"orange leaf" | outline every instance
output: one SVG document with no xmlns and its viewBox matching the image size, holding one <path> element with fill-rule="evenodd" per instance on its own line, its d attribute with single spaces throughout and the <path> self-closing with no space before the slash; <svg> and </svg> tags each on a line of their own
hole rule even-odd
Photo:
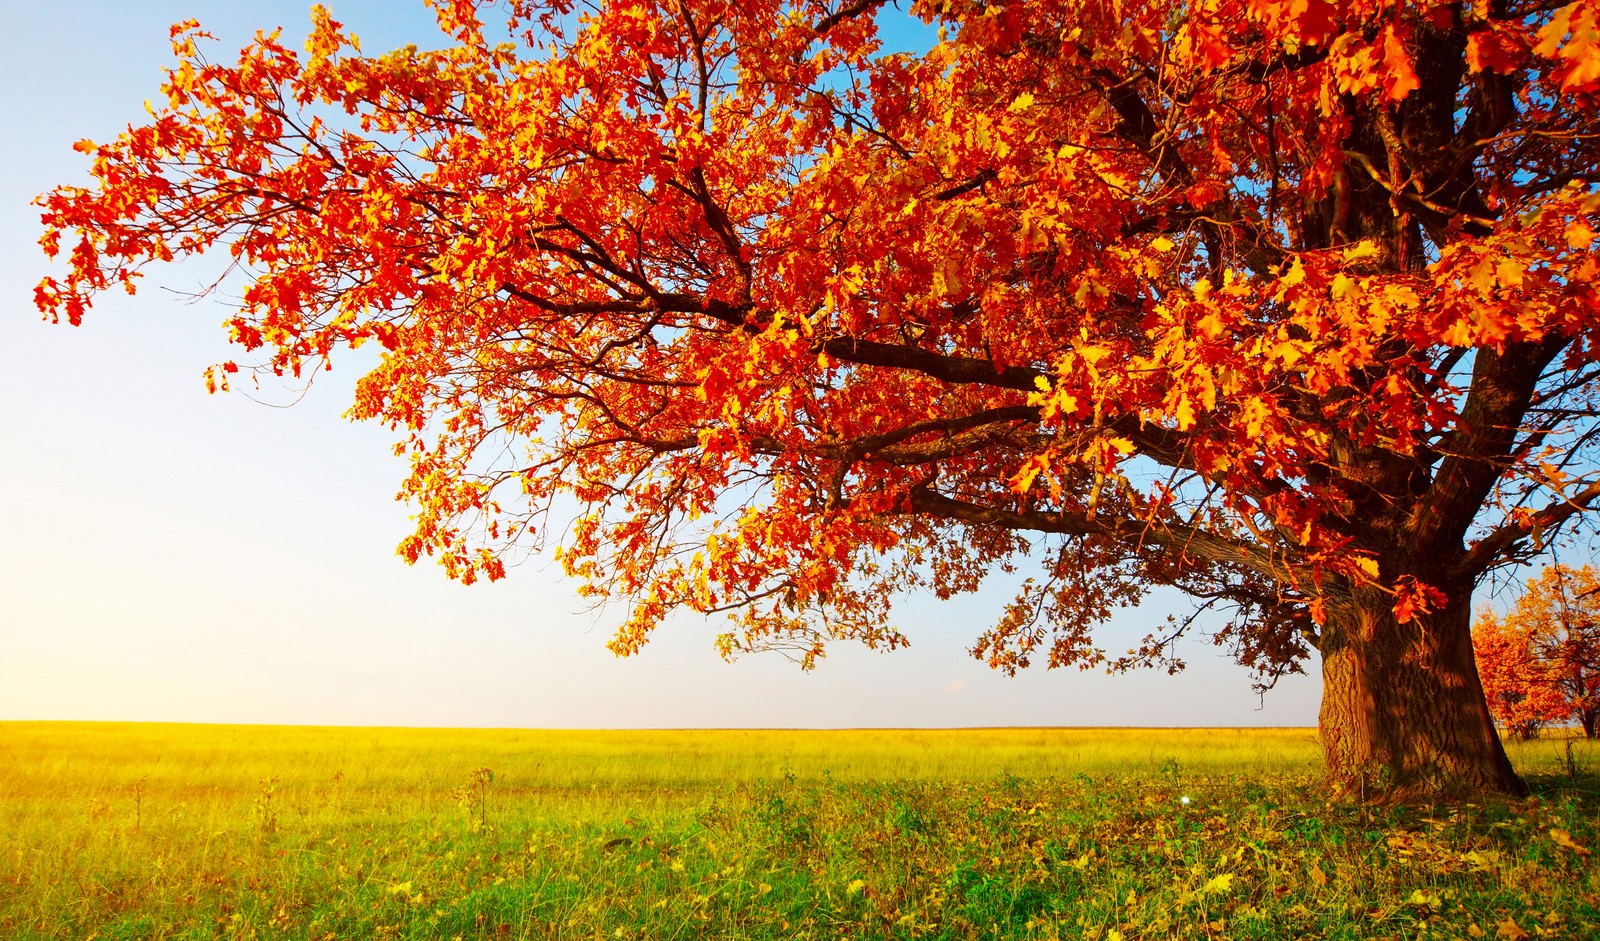
<svg viewBox="0 0 1600 941">
<path fill-rule="evenodd" d="M 1398 101 L 1420 86 L 1420 82 L 1414 70 L 1411 58 L 1394 28 L 1390 26 L 1385 29 L 1384 50 L 1384 64 L 1386 69 L 1383 80 L 1385 92 L 1389 99 Z"/>
</svg>

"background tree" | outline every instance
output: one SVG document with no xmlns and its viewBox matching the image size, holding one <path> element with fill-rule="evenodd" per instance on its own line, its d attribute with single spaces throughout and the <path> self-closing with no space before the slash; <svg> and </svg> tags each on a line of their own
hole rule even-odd
<svg viewBox="0 0 1600 941">
<path fill-rule="evenodd" d="M 970 592 L 993 570 L 1037 570 L 973 651 L 996 667 L 1168 665 L 1189 617 L 1119 657 L 1093 641 L 1093 624 L 1164 584 L 1232 614 L 1218 638 L 1268 683 L 1321 649 L 1323 741 L 1335 780 L 1431 791 L 1517 790 L 1471 656 L 1471 595 L 1486 572 L 1532 555 L 1600 497 L 1594 465 L 1600 2 L 1395 3 L 1384 0 L 1070 0 L 919 5 L 942 37 L 925 55 L 881 54 L 876 31 L 882 0 L 434 2 L 447 45 L 368 56 L 319 6 L 303 57 L 266 33 L 229 65 L 208 60 L 196 25 L 178 26 L 164 103 L 112 144 L 83 143 L 95 181 L 43 196 L 46 251 L 68 250 L 68 273 L 40 284 L 40 309 L 77 324 L 97 290 L 134 286 L 146 262 L 222 247 L 246 280 L 230 334 L 272 374 L 321 369 L 338 347 L 380 342 L 386 355 L 359 386 L 353 416 L 389 422 L 413 464 L 402 490 L 420 509 L 405 557 L 437 556 L 454 578 L 501 577 L 507 550 L 541 542 L 552 505 L 576 508 L 558 552 L 589 592 L 629 603 L 611 648 L 630 654 L 672 610 L 728 613 L 723 652 L 780 647 L 810 664 L 831 640 L 900 646 L 887 611 L 898 592 Z M 224 387 L 241 367 L 228 362 L 211 374 Z M 504 6 L 509 28 L 479 18 Z"/>
<path fill-rule="evenodd" d="M 1487 693 L 1498 718 L 1512 728 L 1531 722 L 1534 729 L 1547 722 L 1578 721 L 1587 738 L 1595 738 L 1600 727 L 1600 577 L 1591 565 L 1577 569 L 1553 564 L 1531 581 L 1511 612 L 1502 621 L 1488 613 L 1482 614 L 1473 634 Z M 1496 692 L 1509 707 L 1503 715 L 1496 704 Z"/>
<path fill-rule="evenodd" d="M 1490 709 L 1497 722 L 1510 733 L 1524 740 L 1533 740 L 1546 725 L 1566 721 L 1571 715 L 1571 708 L 1558 686 L 1549 664 L 1535 656 L 1534 637 L 1487 611 L 1480 615 L 1473 632 L 1476 661 Z"/>
</svg>

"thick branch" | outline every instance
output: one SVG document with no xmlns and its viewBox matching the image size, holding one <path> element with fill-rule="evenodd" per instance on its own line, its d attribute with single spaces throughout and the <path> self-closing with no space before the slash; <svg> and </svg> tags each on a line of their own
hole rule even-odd
<svg viewBox="0 0 1600 941">
<path fill-rule="evenodd" d="M 1541 374 L 1568 341 L 1555 335 L 1540 342 L 1508 345 L 1503 353 L 1488 348 L 1477 350 L 1471 387 L 1457 429 L 1448 442 L 1449 457 L 1442 461 L 1433 482 L 1409 519 L 1419 554 L 1458 553 L 1467 531 L 1497 481 L 1513 459 L 1522 420 L 1533 400 Z"/>
<path fill-rule="evenodd" d="M 928 487 L 918 487 L 908 497 L 908 510 L 938 518 L 1019 531 L 1031 531 L 1076 536 L 1110 536 L 1130 545 L 1155 545 L 1179 552 L 1190 559 L 1245 567 L 1278 582 L 1294 581 L 1292 567 L 1281 559 L 1276 560 L 1262 547 L 1232 539 L 1198 527 L 1175 527 L 1147 524 L 1139 520 L 1117 515 L 1092 515 L 1086 512 L 1047 512 L 998 508 L 950 498 Z"/>
<path fill-rule="evenodd" d="M 847 336 L 827 339 L 817 344 L 819 350 L 838 360 L 856 364 L 913 370 L 943 381 L 958 384 L 981 384 L 1027 392 L 1038 391 L 1037 380 L 1046 377 L 1045 371 L 1029 366 L 1018 366 L 1002 369 L 989 360 L 941 354 L 911 346 L 870 341 Z"/>
<path fill-rule="evenodd" d="M 1575 516 L 1588 510 L 1600 497 L 1600 481 L 1589 485 L 1572 497 L 1555 501 L 1520 522 L 1501 527 L 1476 544 L 1457 567 L 1460 574 L 1468 576 L 1483 572 L 1506 557 L 1516 543 L 1533 535 L 1548 532 Z"/>
</svg>

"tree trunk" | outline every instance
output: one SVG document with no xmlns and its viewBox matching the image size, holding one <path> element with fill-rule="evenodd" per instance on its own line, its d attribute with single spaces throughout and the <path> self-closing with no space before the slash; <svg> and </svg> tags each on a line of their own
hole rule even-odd
<svg viewBox="0 0 1600 941">
<path fill-rule="evenodd" d="M 1328 768 L 1337 789 L 1367 797 L 1462 796 L 1487 793 L 1526 794 L 1526 788 L 1506 756 L 1485 701 L 1470 640 L 1471 587 L 1455 592 L 1448 604 L 1407 624 L 1399 624 L 1392 611 L 1394 599 L 1383 591 L 1355 588 L 1350 605 L 1331 610 L 1320 641 L 1324 686 L 1319 725 Z"/>
<path fill-rule="evenodd" d="M 1579 715 L 1582 728 L 1586 739 L 1595 739 L 1597 735 L 1597 722 L 1600 718 L 1600 710 L 1587 708 L 1580 711 Z"/>
</svg>

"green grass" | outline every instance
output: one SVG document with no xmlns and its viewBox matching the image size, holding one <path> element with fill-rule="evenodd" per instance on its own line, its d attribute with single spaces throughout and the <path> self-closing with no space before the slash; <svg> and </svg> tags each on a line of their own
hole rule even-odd
<svg viewBox="0 0 1600 941">
<path fill-rule="evenodd" d="M 1327 800 L 1311 730 L 1097 730 L 578 732 L 0 723 L 0 939 L 721 938 L 1444 938 L 1599 937 L 1600 748 L 1577 742 L 1571 776 L 1564 742 L 1515 743 L 1512 756 L 1537 790 L 1530 801 L 1368 808 Z"/>
</svg>

